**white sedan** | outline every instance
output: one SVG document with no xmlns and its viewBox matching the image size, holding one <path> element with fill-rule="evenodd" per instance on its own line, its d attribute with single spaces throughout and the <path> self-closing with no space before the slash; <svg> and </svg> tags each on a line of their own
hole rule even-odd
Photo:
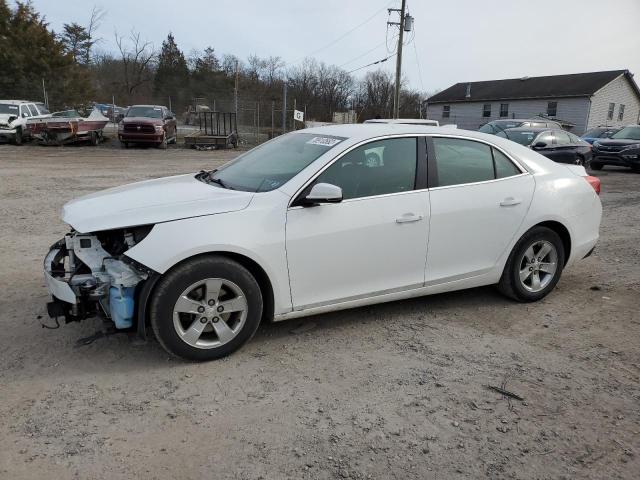
<svg viewBox="0 0 640 480">
<path fill-rule="evenodd" d="M 564 268 L 589 255 L 597 243 L 601 214 L 599 179 L 587 175 L 583 167 L 556 164 L 528 148 L 492 135 L 452 129 L 406 125 L 370 124 L 330 126 L 296 131 L 276 138 L 242 155 L 220 169 L 141 182 L 88 195 L 64 205 L 63 220 L 74 229 L 52 247 L 45 260 L 45 278 L 53 299 L 48 305 L 49 315 L 71 321 L 99 315 L 112 319 L 117 329 L 136 330 L 143 336 L 148 322 L 162 346 L 177 356 L 199 360 L 215 359 L 233 352 L 252 337 L 262 319 L 278 321 L 347 308 L 493 284 L 514 300 L 525 302 L 542 299 L 554 288 Z"/>
</svg>

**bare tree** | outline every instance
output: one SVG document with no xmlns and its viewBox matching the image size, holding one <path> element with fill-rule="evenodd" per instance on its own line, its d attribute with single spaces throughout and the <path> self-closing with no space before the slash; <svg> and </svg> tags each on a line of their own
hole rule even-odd
<svg viewBox="0 0 640 480">
<path fill-rule="evenodd" d="M 107 12 L 102 8 L 94 5 L 91 14 L 90 20 L 88 25 L 89 26 L 85 27 L 88 35 L 90 44 L 84 53 L 85 56 L 84 61 L 85 64 L 89 64 L 91 60 L 91 48 L 102 40 L 100 37 L 95 37 L 96 31 L 102 23 Z"/>
<path fill-rule="evenodd" d="M 128 40 L 131 42 L 131 48 L 125 42 L 125 38 L 115 33 L 116 43 L 120 52 L 123 66 L 123 79 L 130 102 L 135 91 L 141 86 L 153 80 L 152 64 L 156 55 L 151 42 L 141 40 L 141 34 L 132 30 Z"/>
</svg>

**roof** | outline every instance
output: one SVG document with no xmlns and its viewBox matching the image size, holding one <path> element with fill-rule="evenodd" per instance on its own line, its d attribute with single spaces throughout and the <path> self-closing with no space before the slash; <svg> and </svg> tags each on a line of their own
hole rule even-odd
<svg viewBox="0 0 640 480">
<path fill-rule="evenodd" d="M 535 77 L 526 77 L 509 79 L 458 83 L 438 93 L 427 99 L 427 103 L 469 102 L 478 101 L 503 100 L 543 98 L 580 97 L 590 96 L 621 75 L 626 76 L 640 98 L 640 90 L 633 79 L 633 75 L 627 70 L 608 71 Z M 469 91 L 470 96 L 466 97 Z"/>
<path fill-rule="evenodd" d="M 368 124 L 373 123 L 401 124 L 413 124 L 417 125 L 421 124 L 425 125 L 436 126 L 438 125 L 438 121 L 434 120 L 424 119 L 400 118 L 396 119 L 369 119 L 363 122 Z"/>
<path fill-rule="evenodd" d="M 36 101 L 36 102 L 24 100 L 0 100 L 0 103 L 7 104 L 18 105 L 26 103 L 37 103 L 35 104 L 42 103 L 43 102 Z"/>
</svg>

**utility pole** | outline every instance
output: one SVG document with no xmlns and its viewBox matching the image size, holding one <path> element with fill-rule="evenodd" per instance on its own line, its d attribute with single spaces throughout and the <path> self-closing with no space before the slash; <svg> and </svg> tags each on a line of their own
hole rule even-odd
<svg viewBox="0 0 640 480">
<path fill-rule="evenodd" d="M 411 31 L 413 24 L 413 17 L 405 13 L 406 4 L 406 0 L 402 0 L 400 9 L 388 9 L 388 13 L 394 12 L 398 12 L 400 17 L 399 22 L 386 22 L 390 25 L 397 25 L 399 28 L 399 33 L 397 49 L 396 64 L 395 87 L 393 109 L 393 118 L 399 118 L 400 98 L 401 75 L 402 71 L 402 53 L 404 34 L 405 31 Z"/>
</svg>

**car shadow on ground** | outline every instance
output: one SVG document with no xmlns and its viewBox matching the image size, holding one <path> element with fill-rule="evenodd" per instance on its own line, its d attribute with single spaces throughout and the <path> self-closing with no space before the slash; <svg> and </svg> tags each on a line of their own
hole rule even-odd
<svg viewBox="0 0 640 480">
<path fill-rule="evenodd" d="M 429 323 L 431 315 L 434 324 L 446 321 L 467 322 L 463 312 L 475 311 L 480 308 L 499 309 L 516 303 L 503 297 L 492 287 L 482 287 L 461 291 L 451 292 L 349 309 L 280 322 L 263 322 L 250 342 L 226 359 L 243 362 L 247 358 L 264 354 L 259 352 L 270 348 L 270 344 L 280 344 L 288 338 L 300 342 L 313 344 L 315 335 L 325 336 L 336 334 L 342 335 L 344 329 L 357 328 L 366 331 L 383 323 L 393 322 L 399 329 L 419 318 L 421 323 Z M 59 345 L 48 345 L 46 363 L 55 366 L 58 361 L 51 351 L 61 351 L 60 359 L 85 373 L 124 373 L 145 370 L 154 371 L 197 363 L 172 357 L 163 350 L 148 327 L 146 341 L 140 341 L 134 333 L 120 333 L 101 335 L 108 323 L 100 319 L 93 318 L 82 322 L 64 325 L 45 336 L 43 342 L 53 342 Z"/>
</svg>

